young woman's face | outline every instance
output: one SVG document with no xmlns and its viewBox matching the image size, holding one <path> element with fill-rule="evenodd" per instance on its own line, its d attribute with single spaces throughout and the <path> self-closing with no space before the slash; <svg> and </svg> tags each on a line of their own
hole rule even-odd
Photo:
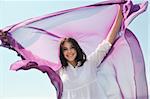
<svg viewBox="0 0 150 99">
<path fill-rule="evenodd" d="M 63 54 L 65 58 L 66 58 L 68 62 L 75 62 L 75 58 L 77 57 L 77 52 L 75 48 L 72 44 L 73 43 L 67 42 L 66 41 L 63 45 Z"/>
</svg>

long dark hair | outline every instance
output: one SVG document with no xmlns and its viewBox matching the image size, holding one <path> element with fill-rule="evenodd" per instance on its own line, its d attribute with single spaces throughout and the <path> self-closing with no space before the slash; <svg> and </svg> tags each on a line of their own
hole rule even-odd
<svg viewBox="0 0 150 99">
<path fill-rule="evenodd" d="M 63 54 L 63 45 L 65 42 L 69 42 L 74 46 L 76 51 L 77 51 L 77 57 L 75 59 L 76 62 L 81 62 L 81 63 L 79 67 L 83 66 L 83 65 L 86 60 L 86 55 L 79 45 L 77 41 L 75 39 L 71 38 L 65 38 L 61 41 L 60 46 L 60 56 L 59 57 L 63 68 L 66 68 L 68 65 L 67 61 Z"/>
</svg>

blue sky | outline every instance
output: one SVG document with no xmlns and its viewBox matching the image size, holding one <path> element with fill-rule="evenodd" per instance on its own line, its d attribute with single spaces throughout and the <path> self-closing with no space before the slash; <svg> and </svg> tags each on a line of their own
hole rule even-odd
<svg viewBox="0 0 150 99">
<path fill-rule="evenodd" d="M 21 59 L 14 53 L 14 52 L 5 48 L 0 48 L 0 99 L 32 99 L 30 98 L 35 99 L 33 98 L 40 99 L 56 99 L 55 88 L 51 85 L 49 80 L 46 74 L 44 74 L 36 70 L 22 71 L 17 72 L 11 71 L 9 70 L 9 66 L 16 61 Z M 0 28 L 4 28 L 6 26 L 14 24 L 29 18 L 39 16 L 53 12 L 58 11 L 65 9 L 82 6 L 83 5 L 93 4 L 100 1 L 101 0 L 21 0 L 23 1 L 15 0 L 0 0 Z M 146 65 L 147 73 L 150 72 L 150 51 L 150 40 L 150 34 L 150 30 L 148 30 L 148 27 L 150 27 L 148 23 L 150 23 L 148 12 L 150 12 L 150 11 L 147 11 L 139 16 L 131 23 L 129 27 L 135 34 L 139 40 L 144 56 Z M 138 3 L 144 0 L 131 0 Z"/>
</svg>

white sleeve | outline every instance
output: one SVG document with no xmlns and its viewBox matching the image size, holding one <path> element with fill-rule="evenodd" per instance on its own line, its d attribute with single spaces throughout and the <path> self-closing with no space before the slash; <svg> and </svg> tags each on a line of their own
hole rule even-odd
<svg viewBox="0 0 150 99">
<path fill-rule="evenodd" d="M 103 40 L 102 43 L 99 44 L 95 51 L 91 53 L 88 57 L 88 61 L 90 61 L 90 63 L 96 67 L 99 65 L 108 52 L 112 45 L 111 43 L 105 40 Z"/>
</svg>

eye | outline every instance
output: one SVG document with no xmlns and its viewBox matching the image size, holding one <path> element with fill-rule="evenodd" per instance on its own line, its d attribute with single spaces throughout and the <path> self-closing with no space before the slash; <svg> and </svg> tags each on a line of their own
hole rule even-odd
<svg viewBox="0 0 150 99">
<path fill-rule="evenodd" d="M 71 49 L 75 49 L 74 45 L 73 47 L 72 45 Z"/>
<path fill-rule="evenodd" d="M 63 48 L 63 51 L 67 50 L 67 48 Z"/>
</svg>

